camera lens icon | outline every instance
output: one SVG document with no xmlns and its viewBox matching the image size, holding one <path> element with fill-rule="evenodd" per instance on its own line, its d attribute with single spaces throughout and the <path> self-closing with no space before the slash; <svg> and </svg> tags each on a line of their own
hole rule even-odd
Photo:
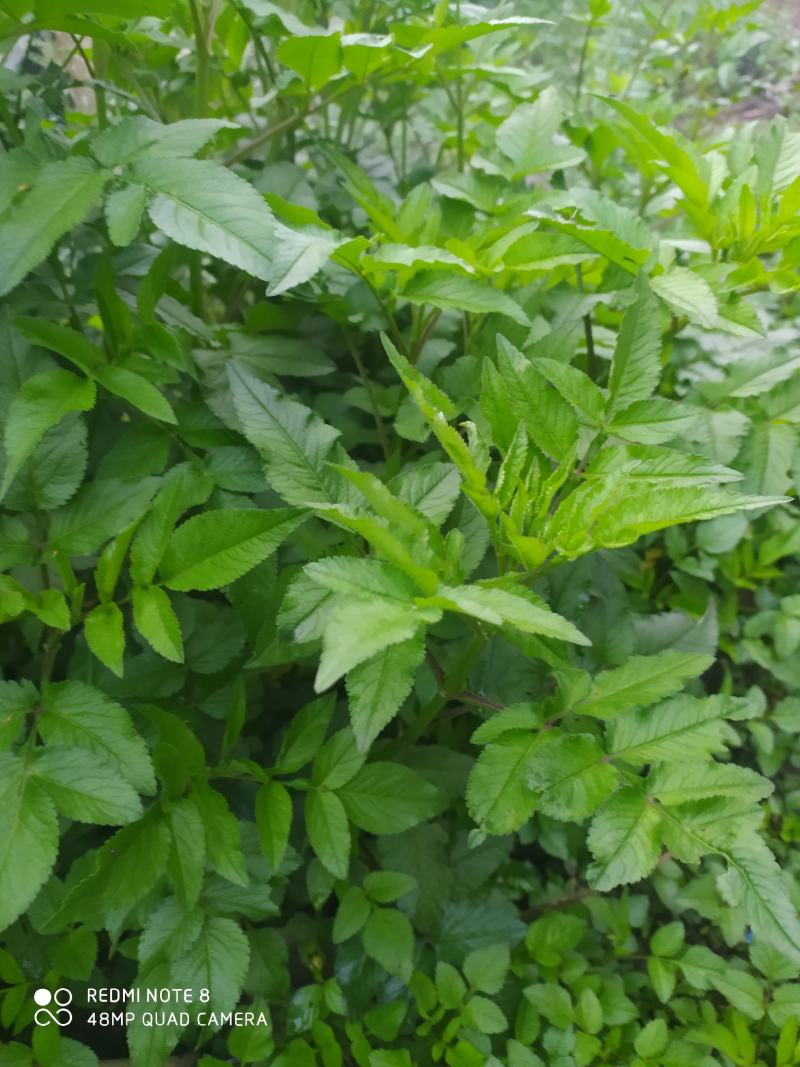
<svg viewBox="0 0 800 1067">
<path fill-rule="evenodd" d="M 34 1014 L 34 1020 L 37 1026 L 47 1026 L 53 1023 L 58 1026 L 68 1026 L 72 1021 L 72 1012 L 68 1009 L 67 1005 L 71 1004 L 73 998 L 70 990 L 62 987 L 53 991 L 43 988 L 36 989 L 33 996 L 34 1001 L 38 1006 Z M 56 1009 L 51 1009 L 50 1005 L 54 1003 Z"/>
</svg>

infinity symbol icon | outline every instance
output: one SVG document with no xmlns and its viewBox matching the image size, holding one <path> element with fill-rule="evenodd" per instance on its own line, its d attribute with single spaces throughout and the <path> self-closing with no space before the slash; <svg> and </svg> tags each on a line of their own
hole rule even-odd
<svg viewBox="0 0 800 1067">
<path fill-rule="evenodd" d="M 73 998 L 70 990 L 62 987 L 57 989 L 52 994 L 49 990 L 41 988 L 36 990 L 34 994 L 34 1000 L 39 1006 L 34 1015 L 35 1025 L 48 1026 L 51 1022 L 59 1026 L 68 1026 L 72 1021 L 72 1013 L 66 1006 L 71 1004 Z M 49 1006 L 53 1001 L 57 1007 L 54 1011 Z"/>
</svg>

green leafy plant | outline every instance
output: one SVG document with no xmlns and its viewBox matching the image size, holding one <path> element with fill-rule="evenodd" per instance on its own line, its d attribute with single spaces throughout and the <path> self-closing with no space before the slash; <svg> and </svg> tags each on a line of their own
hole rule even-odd
<svg viewBox="0 0 800 1067">
<path fill-rule="evenodd" d="M 779 1067 L 800 1062 L 797 771 L 799 609 L 797 551 L 800 138 L 789 102 L 754 123 L 737 110 L 767 82 L 779 91 L 793 69 L 760 4 L 675 0 L 656 11 L 604 0 L 478 5 L 177 0 L 12 0 L 0 6 L 0 411 L 0 1030 L 0 1067 L 243 1063 L 287 1067 L 603 1067 Z M 45 1025 L 33 993 L 64 988 L 73 996 L 70 1026 Z M 124 1012 L 105 1011 L 91 991 L 130 990 Z M 151 990 L 173 991 L 154 1022 L 145 1008 Z"/>
</svg>

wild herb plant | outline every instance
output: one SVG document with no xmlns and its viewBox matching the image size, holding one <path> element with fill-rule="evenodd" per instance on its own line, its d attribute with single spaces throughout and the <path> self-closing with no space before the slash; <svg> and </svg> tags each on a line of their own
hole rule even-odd
<svg viewBox="0 0 800 1067">
<path fill-rule="evenodd" d="M 229 1062 L 287 1067 L 523 1067 L 784 1065 L 800 1062 L 797 730 L 800 726 L 798 519 L 800 136 L 781 115 L 751 123 L 735 109 L 792 80 L 785 40 L 765 30 L 758 3 L 572 4 L 286 3 L 257 0 L 8 0 L 0 6 L 0 292 L 0 404 L 4 429 L 0 491 L 0 1011 L 2 1067 L 93 1067 L 99 1057 L 158 1067 L 175 1051 L 203 1067 Z M 189 1022 L 92 1026 L 86 987 L 194 990 Z M 34 989 L 74 990 L 72 1027 L 35 1025 Z M 204 989 L 215 1012 L 258 1011 L 270 1025 L 198 1025 Z"/>
</svg>

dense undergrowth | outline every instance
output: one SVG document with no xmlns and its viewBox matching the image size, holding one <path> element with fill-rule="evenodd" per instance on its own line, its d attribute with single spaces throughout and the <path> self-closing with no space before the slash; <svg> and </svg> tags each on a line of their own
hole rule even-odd
<svg viewBox="0 0 800 1067">
<path fill-rule="evenodd" d="M 357 1067 L 708 1067 L 800 1064 L 797 732 L 800 727 L 800 596 L 798 592 L 800 133 L 794 131 L 797 29 L 791 8 L 714 0 L 476 4 L 348 0 L 277 5 L 266 0 L 8 0 L 0 5 L 0 292 L 0 405 L 4 430 L 0 515 L 0 1066 L 93 1067 L 97 1058 L 158 1067 L 173 1053 L 188 1064 Z M 193 990 L 193 1003 L 160 1026 L 96 1018 L 88 989 Z M 70 990 L 72 1025 L 36 1025 L 34 989 Z M 197 1015 L 239 1008 L 256 1016 L 252 1026 Z"/>
</svg>

